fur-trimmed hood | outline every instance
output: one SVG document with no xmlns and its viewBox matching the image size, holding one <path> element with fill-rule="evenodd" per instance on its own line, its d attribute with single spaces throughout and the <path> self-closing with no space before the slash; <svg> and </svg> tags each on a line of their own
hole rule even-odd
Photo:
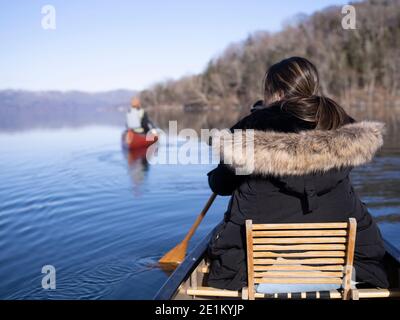
<svg viewBox="0 0 400 320">
<path fill-rule="evenodd" d="M 221 134 L 222 141 L 218 146 L 222 161 L 235 169 L 239 169 L 252 174 L 281 176 L 286 175 L 302 175 L 314 173 L 322 173 L 330 170 L 358 166 L 371 161 L 376 152 L 383 144 L 384 123 L 379 122 L 364 121 L 345 125 L 335 130 L 307 130 L 296 133 L 288 133 L 272 131 L 263 131 L 255 130 L 254 135 L 242 132 L 240 140 L 232 133 Z M 231 144 L 234 148 L 222 148 L 224 144 Z"/>
</svg>

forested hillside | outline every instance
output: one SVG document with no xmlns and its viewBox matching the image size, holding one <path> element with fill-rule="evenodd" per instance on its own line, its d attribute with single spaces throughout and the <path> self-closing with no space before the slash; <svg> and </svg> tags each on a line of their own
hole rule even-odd
<svg viewBox="0 0 400 320">
<path fill-rule="evenodd" d="M 344 30 L 341 24 L 342 18 L 341 7 L 331 7 L 307 17 L 300 16 L 294 17 L 279 33 L 270 33 L 262 31 L 255 32 L 242 42 L 230 45 L 221 55 L 209 62 L 202 74 L 185 77 L 176 81 L 166 81 L 140 93 L 145 105 L 163 108 L 195 103 L 209 108 L 220 107 L 246 110 L 251 102 L 261 97 L 262 79 L 268 66 L 286 57 L 297 55 L 307 57 L 316 64 L 320 72 L 324 93 L 337 99 L 347 108 L 351 108 L 352 113 L 358 115 L 392 120 L 400 115 L 400 0 L 369 0 L 353 3 L 356 9 L 356 30 Z"/>
</svg>

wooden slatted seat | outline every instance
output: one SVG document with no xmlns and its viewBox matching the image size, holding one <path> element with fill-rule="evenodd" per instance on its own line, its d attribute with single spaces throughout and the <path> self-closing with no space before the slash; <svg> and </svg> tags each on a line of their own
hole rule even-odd
<svg viewBox="0 0 400 320">
<path fill-rule="evenodd" d="M 208 264 L 204 262 L 198 266 L 191 276 L 190 287 L 185 289 L 187 295 L 202 297 L 212 297 L 239 298 L 252 300 L 257 298 L 300 299 L 354 299 L 380 297 L 400 297 L 400 291 L 384 289 L 352 289 L 351 284 L 357 224 L 355 219 L 350 218 L 348 222 L 338 223 L 301 223 L 279 224 L 253 224 L 251 220 L 246 221 L 247 266 L 248 272 L 248 287 L 240 291 L 221 290 L 204 286 L 197 286 L 197 276 L 201 273 L 201 278 L 210 271 Z M 256 292 L 256 286 L 263 283 L 270 284 L 331 284 L 342 286 L 342 289 L 317 292 L 310 292 L 267 294 Z"/>
<path fill-rule="evenodd" d="M 246 221 L 247 262 L 248 270 L 248 297 L 251 301 L 257 297 L 264 297 L 265 294 L 256 293 L 256 285 L 263 284 L 328 284 L 343 285 L 343 289 L 337 298 L 349 299 L 351 294 L 351 281 L 353 265 L 355 241 L 357 224 L 355 219 L 351 218 L 347 223 L 303 223 L 281 224 L 253 224 L 251 220 Z M 332 292 L 332 298 L 338 296 Z M 289 294 L 290 297 L 297 294 Z M 303 293 L 304 298 L 308 295 Z"/>
</svg>

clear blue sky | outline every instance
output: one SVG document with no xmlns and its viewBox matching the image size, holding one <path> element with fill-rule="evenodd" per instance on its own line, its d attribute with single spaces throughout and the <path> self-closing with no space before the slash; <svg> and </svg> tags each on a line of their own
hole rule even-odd
<svg viewBox="0 0 400 320">
<path fill-rule="evenodd" d="M 116 0 L 112 1 L 92 0 L 42 0 L 2 0 L 0 6 L 0 89 L 61 90 L 77 89 L 91 91 L 110 90 L 118 88 L 142 89 L 158 81 L 190 74 L 201 72 L 211 58 L 217 55 L 229 44 L 243 39 L 250 33 L 257 30 L 279 31 L 283 21 L 300 12 L 308 14 L 330 5 L 340 5 L 349 2 L 344 0 L 281 0 L 277 1 L 257 0 L 140 0 Z M 41 7 L 47 4 L 53 5 L 56 10 L 56 30 L 50 31 L 43 30 L 41 26 Z"/>
</svg>

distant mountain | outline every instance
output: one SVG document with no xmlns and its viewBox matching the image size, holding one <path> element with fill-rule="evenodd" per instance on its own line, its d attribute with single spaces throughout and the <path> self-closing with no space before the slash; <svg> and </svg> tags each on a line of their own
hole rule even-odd
<svg viewBox="0 0 400 320">
<path fill-rule="evenodd" d="M 129 106 L 130 100 L 137 92 L 132 90 L 118 90 L 103 92 L 92 93 L 79 91 L 40 91 L 10 90 L 0 90 L 0 130 L 8 130 L 38 127 L 57 127 L 66 125 L 99 124 L 123 124 L 123 115 L 122 111 Z"/>
</svg>

